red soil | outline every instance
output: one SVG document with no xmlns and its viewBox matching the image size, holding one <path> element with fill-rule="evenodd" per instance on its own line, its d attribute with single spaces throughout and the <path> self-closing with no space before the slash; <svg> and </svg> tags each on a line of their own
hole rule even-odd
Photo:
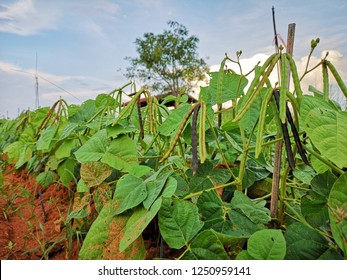
<svg viewBox="0 0 347 280">
<path fill-rule="evenodd" d="M 4 185 L 0 185 L 0 259 L 4 260 L 8 259 L 15 260 L 35 260 L 44 259 L 57 260 L 78 259 L 79 249 L 81 248 L 83 240 L 77 240 L 75 234 L 70 242 L 67 232 L 68 229 L 64 226 L 70 203 L 69 188 L 59 184 L 53 184 L 47 188 L 43 188 L 36 183 L 35 177 L 29 175 L 26 170 L 17 171 L 12 165 L 3 172 Z M 151 259 L 158 258 L 160 255 L 157 225 L 152 222 L 143 233 L 146 250 L 146 259 Z M 165 244 L 162 245 L 162 257 L 170 259 L 176 258 L 184 251 L 171 249 Z M 96 212 L 91 201 L 91 213 L 88 221 L 90 226 L 96 216 Z M 39 193 L 40 189 L 42 193 L 42 200 L 44 204 L 45 216 L 43 213 Z M 78 221 L 75 221 L 72 226 L 73 230 L 78 229 Z M 71 193 L 75 191 L 75 186 L 71 185 L 70 190 Z"/>
<path fill-rule="evenodd" d="M 1 209 L 0 218 L 0 259 L 13 259 L 17 260 L 24 259 L 28 260 L 43 259 L 53 259 L 57 260 L 66 259 L 77 259 L 78 255 L 78 248 L 76 240 L 69 244 L 66 234 L 66 230 L 63 226 L 63 220 L 66 219 L 69 203 L 69 192 L 68 188 L 58 184 L 54 184 L 45 189 L 37 185 L 35 179 L 24 170 L 16 172 L 12 166 L 3 172 L 4 185 L 0 187 L 0 205 Z M 40 189 L 42 193 L 42 200 L 44 204 L 45 214 L 45 218 L 42 210 L 41 201 L 39 195 Z"/>
</svg>

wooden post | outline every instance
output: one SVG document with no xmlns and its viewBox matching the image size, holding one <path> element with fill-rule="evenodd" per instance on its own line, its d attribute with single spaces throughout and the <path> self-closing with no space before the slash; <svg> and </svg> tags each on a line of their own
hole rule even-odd
<svg viewBox="0 0 347 280">
<path fill-rule="evenodd" d="M 280 175 L 282 153 L 283 141 L 279 141 L 275 144 L 274 163 L 274 168 L 272 184 L 272 192 L 270 204 L 270 212 L 273 219 L 278 219 L 278 206 L 279 188 L 281 173 Z M 294 40 L 295 30 L 295 22 L 288 25 L 287 48 L 286 50 L 288 54 L 293 55 Z M 288 77 L 288 89 L 290 84 L 290 82 L 289 75 Z M 290 73 L 290 69 L 288 64 L 288 76 Z M 277 139 L 281 137 L 281 135 L 277 135 Z"/>
<path fill-rule="evenodd" d="M 286 52 L 292 56 L 293 56 L 294 41 L 295 31 L 296 24 L 294 23 L 292 23 L 288 25 L 287 45 L 287 47 Z M 291 75 L 289 64 L 288 67 L 288 89 L 290 85 L 290 73 Z"/>
</svg>

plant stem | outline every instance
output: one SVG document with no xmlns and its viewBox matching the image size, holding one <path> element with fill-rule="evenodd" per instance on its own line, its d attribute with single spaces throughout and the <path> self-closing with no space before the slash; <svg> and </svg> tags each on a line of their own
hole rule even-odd
<svg viewBox="0 0 347 280">
<path fill-rule="evenodd" d="M 220 146 L 216 132 L 215 132 L 213 124 L 208 115 L 209 114 L 206 114 L 206 118 L 208 122 L 211 129 L 212 133 L 217 145 L 218 149 L 219 152 L 227 168 L 234 180 L 236 180 L 237 179 L 230 168 L 228 163 Z"/>
<path fill-rule="evenodd" d="M 316 228 L 312 227 L 305 219 L 305 218 L 300 215 L 288 202 L 284 201 L 283 202 L 288 209 L 294 214 L 297 220 L 306 226 L 314 230 L 324 236 L 330 239 L 333 237 L 331 236 L 325 232 L 321 231 Z M 289 217 L 288 213 L 287 214 Z"/>
<path fill-rule="evenodd" d="M 307 151 L 314 156 L 319 160 L 335 171 L 341 175 L 344 174 L 344 171 L 336 166 L 331 162 L 328 160 L 324 158 L 318 153 L 316 152 L 312 149 L 303 144 L 303 146 L 306 150 Z"/>
<path fill-rule="evenodd" d="M 221 185 L 215 186 L 211 188 L 201 191 L 193 193 L 191 193 L 184 197 L 182 198 L 185 200 L 198 196 L 202 195 L 205 191 L 206 192 L 223 188 L 234 185 L 238 185 L 239 184 L 238 181 L 235 181 Z"/>
</svg>

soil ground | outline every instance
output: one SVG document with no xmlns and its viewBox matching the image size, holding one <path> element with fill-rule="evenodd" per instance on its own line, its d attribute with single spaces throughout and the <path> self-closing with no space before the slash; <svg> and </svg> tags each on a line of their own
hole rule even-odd
<svg viewBox="0 0 347 280">
<path fill-rule="evenodd" d="M 0 185 L 0 259 L 5 260 L 37 260 L 41 259 L 60 260 L 76 260 L 84 238 L 77 239 L 76 234 L 72 238 L 68 238 L 67 229 L 64 225 L 70 205 L 70 197 L 69 192 L 75 191 L 75 186 L 71 184 L 69 188 L 59 184 L 53 184 L 47 188 L 43 188 L 36 183 L 35 177 L 31 176 L 26 170 L 17 171 L 12 165 L 3 171 L 3 185 Z M 143 234 L 147 254 L 145 259 L 150 259 L 161 257 L 172 259 L 179 256 L 182 252 L 179 250 L 173 250 L 164 244 L 161 245 L 162 250 L 159 249 L 158 230 L 156 225 L 152 223 L 148 227 Z M 97 215 L 91 204 L 92 212 L 88 221 L 91 224 Z M 78 226 L 76 222 L 73 226 L 75 230 Z M 43 202 L 44 211 L 42 207 Z"/>
<path fill-rule="evenodd" d="M 4 185 L 0 187 L 0 259 L 24 260 L 49 259 L 53 259 L 57 260 L 66 259 L 77 259 L 78 255 L 78 250 L 77 241 L 68 242 L 65 230 L 63 227 L 63 221 L 66 217 L 69 205 L 69 189 L 59 184 L 54 184 L 45 189 L 42 188 L 36 184 L 36 180 L 28 174 L 26 169 L 18 172 L 11 166 L 3 172 Z M 43 213 L 41 201 L 43 201 L 44 209 Z M 40 190 L 42 195 L 40 199 Z"/>
</svg>

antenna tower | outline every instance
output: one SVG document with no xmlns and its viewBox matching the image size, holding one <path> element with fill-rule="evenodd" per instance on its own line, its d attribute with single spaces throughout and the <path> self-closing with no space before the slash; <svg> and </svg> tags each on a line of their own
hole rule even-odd
<svg viewBox="0 0 347 280">
<path fill-rule="evenodd" d="M 35 80 L 36 81 L 35 86 L 35 109 L 38 109 L 39 107 L 39 92 L 38 81 L 37 66 L 37 52 L 36 54 L 36 65 Z"/>
</svg>

